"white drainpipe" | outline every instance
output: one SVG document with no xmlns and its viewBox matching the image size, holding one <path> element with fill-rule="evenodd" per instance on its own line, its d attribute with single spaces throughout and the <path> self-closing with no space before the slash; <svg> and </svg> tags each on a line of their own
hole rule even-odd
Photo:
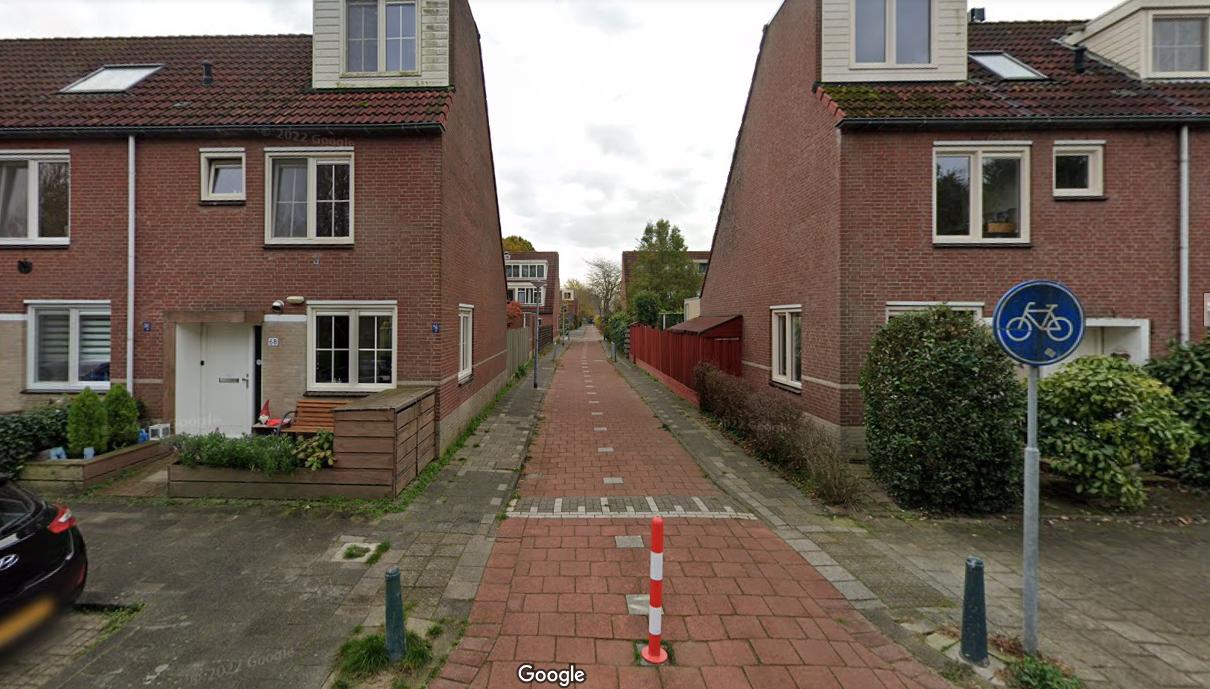
<svg viewBox="0 0 1210 689">
<path fill-rule="evenodd" d="M 135 184 L 136 179 L 135 168 L 136 146 L 135 136 L 131 135 L 128 139 L 128 210 L 127 283 L 126 364 L 126 386 L 134 395 L 134 359 L 135 307 L 135 203 L 136 199 Z"/>
<path fill-rule="evenodd" d="M 1190 341 L 1190 219 L 1190 155 L 1189 126 L 1182 126 L 1180 133 L 1180 337 L 1182 344 Z"/>
</svg>

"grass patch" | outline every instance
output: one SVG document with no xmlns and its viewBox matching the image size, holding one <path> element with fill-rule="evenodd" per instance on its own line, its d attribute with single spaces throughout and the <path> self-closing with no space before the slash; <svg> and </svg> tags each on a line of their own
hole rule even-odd
<svg viewBox="0 0 1210 689">
<path fill-rule="evenodd" d="M 370 552 L 370 549 L 366 547 L 353 544 L 349 544 L 344 550 L 342 556 L 345 559 L 358 559 L 364 556 Z"/>
<path fill-rule="evenodd" d="M 381 558 L 391 547 L 391 543 L 389 541 L 385 541 L 378 544 L 375 548 L 373 552 L 367 560 L 367 564 L 372 565 L 377 563 Z"/>
<path fill-rule="evenodd" d="M 95 641 L 86 648 L 90 650 L 115 634 L 124 627 L 146 607 L 140 600 L 128 605 L 77 605 L 77 609 L 85 614 L 96 615 L 102 615 L 106 617 L 106 622 Z"/>
<path fill-rule="evenodd" d="M 347 677 L 356 679 L 368 677 L 380 673 L 389 666 L 390 660 L 386 647 L 384 635 L 379 634 L 350 639 L 340 646 L 338 654 L 338 664 L 342 678 Z"/>
<path fill-rule="evenodd" d="M 437 624 L 439 625 L 435 625 L 429 629 L 426 635 L 430 639 L 438 637 L 444 633 L 444 626 Z"/>
<path fill-rule="evenodd" d="M 401 665 L 406 669 L 413 672 L 420 670 L 430 662 L 433 657 L 432 648 L 429 640 L 414 632 L 406 632 L 406 651 L 401 661 Z"/>
</svg>

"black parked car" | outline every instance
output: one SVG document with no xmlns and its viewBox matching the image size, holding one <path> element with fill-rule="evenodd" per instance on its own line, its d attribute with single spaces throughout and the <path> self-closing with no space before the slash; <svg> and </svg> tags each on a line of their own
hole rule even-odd
<svg viewBox="0 0 1210 689">
<path fill-rule="evenodd" d="M 74 603 L 84 589 L 87 572 L 87 561 L 84 541 L 69 508 L 48 503 L 19 486 L 6 474 L 0 474 L 0 649 L 8 645 L 51 618 L 60 607 Z"/>
</svg>

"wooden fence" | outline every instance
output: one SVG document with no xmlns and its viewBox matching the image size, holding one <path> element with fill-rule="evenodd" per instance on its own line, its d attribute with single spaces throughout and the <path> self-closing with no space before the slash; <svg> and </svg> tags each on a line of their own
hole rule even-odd
<svg viewBox="0 0 1210 689">
<path fill-rule="evenodd" d="M 677 393 L 697 405 L 697 396 L 695 390 L 694 369 L 700 362 L 711 361 L 727 374 L 742 376 L 742 341 L 738 339 L 719 339 L 696 334 L 664 331 L 639 325 L 632 325 L 629 330 L 629 340 L 630 354 L 641 367 L 659 378 Z"/>
<path fill-rule="evenodd" d="M 531 359 L 532 343 L 532 330 L 528 327 L 519 329 L 507 330 L 507 371 L 509 375 L 514 374 Z"/>
</svg>

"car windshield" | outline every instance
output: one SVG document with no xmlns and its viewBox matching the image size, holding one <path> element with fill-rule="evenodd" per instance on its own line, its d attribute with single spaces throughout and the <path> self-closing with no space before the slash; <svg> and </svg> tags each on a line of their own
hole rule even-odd
<svg viewBox="0 0 1210 689">
<path fill-rule="evenodd" d="M 36 507 L 36 503 L 30 495 L 11 484 L 0 484 L 0 534 L 6 533 L 12 528 L 24 522 Z"/>
</svg>

